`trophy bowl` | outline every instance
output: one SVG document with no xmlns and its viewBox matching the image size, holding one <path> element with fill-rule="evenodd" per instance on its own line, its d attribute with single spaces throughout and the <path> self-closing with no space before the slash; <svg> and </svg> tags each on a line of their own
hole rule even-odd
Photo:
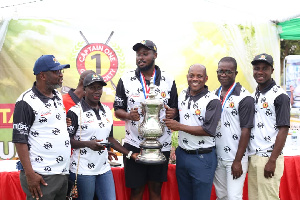
<svg viewBox="0 0 300 200">
<path fill-rule="evenodd" d="M 162 122 L 160 122 L 160 112 L 163 107 L 163 103 L 159 100 L 155 99 L 156 93 L 155 95 L 154 90 L 155 84 L 154 86 L 152 77 L 150 83 L 150 88 L 149 97 L 145 101 L 141 103 L 142 107 L 142 111 L 144 115 L 143 121 L 139 124 L 138 129 L 139 134 L 145 139 L 140 145 L 140 149 L 141 149 L 140 153 L 137 157 L 136 162 L 144 164 L 161 164 L 166 162 L 166 158 L 161 152 L 162 144 L 156 139 L 163 135 L 164 131 L 164 126 Z"/>
</svg>

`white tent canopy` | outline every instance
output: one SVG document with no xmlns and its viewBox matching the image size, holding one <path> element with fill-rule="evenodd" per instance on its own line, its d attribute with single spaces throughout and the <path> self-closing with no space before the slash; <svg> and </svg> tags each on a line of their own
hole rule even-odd
<svg viewBox="0 0 300 200">
<path fill-rule="evenodd" d="M 238 22 L 243 21 L 264 21 L 268 20 L 277 21 L 282 21 L 299 16 L 300 14 L 299 8 L 300 0 L 287 0 L 283 1 L 263 0 L 244 1 L 238 0 L 186 0 L 182 1 L 174 0 L 168 0 L 164 1 L 158 0 L 146 1 L 146 2 L 135 0 L 128 1 L 120 0 L 103 1 L 95 0 L 87 0 L 83 1 L 75 0 L 0 0 L 0 19 L 14 18 L 17 19 L 31 18 L 56 19 L 81 19 L 85 20 L 102 17 L 102 19 L 119 20 L 146 21 L 148 25 L 163 21 L 177 20 L 202 21 L 219 21 L 221 22 L 234 21 Z"/>
</svg>

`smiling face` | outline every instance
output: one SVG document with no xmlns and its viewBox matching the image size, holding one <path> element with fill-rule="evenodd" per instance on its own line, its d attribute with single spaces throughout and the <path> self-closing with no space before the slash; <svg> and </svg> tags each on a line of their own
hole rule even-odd
<svg viewBox="0 0 300 200">
<path fill-rule="evenodd" d="M 220 83 L 223 88 L 230 88 L 231 85 L 235 82 L 235 78 L 237 74 L 237 72 L 233 63 L 232 62 L 228 62 L 222 61 L 224 62 L 219 62 L 217 72 L 217 76 Z"/>
<path fill-rule="evenodd" d="M 140 47 L 136 52 L 136 64 L 142 72 L 143 71 L 147 71 L 151 69 L 154 65 L 154 62 L 157 56 L 157 52 L 156 54 L 153 50 L 151 50 L 145 47 Z"/>
<path fill-rule="evenodd" d="M 254 65 L 253 66 L 253 76 L 256 81 L 258 84 L 259 88 L 261 88 L 261 89 L 265 87 L 269 84 L 272 79 L 271 76 L 274 70 L 273 67 L 264 62 L 260 62 Z"/>
<path fill-rule="evenodd" d="M 100 100 L 100 99 L 102 95 L 103 89 L 103 84 L 102 86 L 101 82 L 95 82 L 85 87 L 85 99 L 88 104 L 92 106 L 97 105 Z"/>
<path fill-rule="evenodd" d="M 206 69 L 203 65 L 197 64 L 190 66 L 190 68 L 187 77 L 187 81 L 190 89 L 190 93 L 193 97 L 194 96 L 199 93 L 204 89 L 205 84 L 208 79 L 207 75 L 206 74 Z"/>
</svg>

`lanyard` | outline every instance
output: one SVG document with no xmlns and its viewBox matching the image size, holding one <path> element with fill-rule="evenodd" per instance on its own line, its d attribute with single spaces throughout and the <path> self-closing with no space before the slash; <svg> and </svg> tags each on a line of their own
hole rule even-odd
<svg viewBox="0 0 300 200">
<path fill-rule="evenodd" d="M 226 94 L 223 98 L 223 101 L 221 102 L 222 106 L 222 112 L 224 107 L 226 103 L 226 102 L 233 91 L 236 85 L 235 81 L 234 83 L 228 90 Z M 222 92 L 222 87 L 221 85 L 218 95 L 218 96 L 220 100 L 221 90 Z"/>
<path fill-rule="evenodd" d="M 144 76 L 140 71 L 140 80 L 142 84 L 142 87 L 145 99 L 146 99 L 149 97 L 145 94 L 149 94 L 150 90 L 150 88 L 151 87 L 147 86 L 146 81 Z M 156 70 L 155 68 L 152 75 L 153 79 L 154 83 L 155 83 L 156 74 Z"/>
</svg>

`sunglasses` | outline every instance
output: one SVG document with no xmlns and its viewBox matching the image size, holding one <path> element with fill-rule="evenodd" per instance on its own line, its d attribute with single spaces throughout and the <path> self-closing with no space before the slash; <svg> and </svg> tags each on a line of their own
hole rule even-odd
<svg viewBox="0 0 300 200">
<path fill-rule="evenodd" d="M 62 69 L 58 70 L 51 70 L 51 72 L 57 75 L 63 74 L 64 72 L 64 70 Z"/>
</svg>

